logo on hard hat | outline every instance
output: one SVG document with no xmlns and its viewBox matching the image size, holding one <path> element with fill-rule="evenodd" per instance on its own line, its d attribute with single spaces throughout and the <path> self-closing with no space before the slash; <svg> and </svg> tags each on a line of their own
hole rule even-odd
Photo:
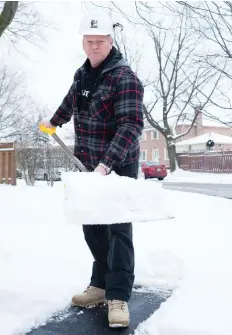
<svg viewBox="0 0 232 335">
<path fill-rule="evenodd" d="M 94 28 L 98 28 L 98 21 L 96 20 L 91 20 L 91 26 L 89 27 Z"/>
</svg>

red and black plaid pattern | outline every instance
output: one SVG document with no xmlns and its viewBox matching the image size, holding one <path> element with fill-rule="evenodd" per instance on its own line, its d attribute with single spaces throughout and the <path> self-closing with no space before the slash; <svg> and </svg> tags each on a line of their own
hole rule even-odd
<svg viewBox="0 0 232 335">
<path fill-rule="evenodd" d="M 141 82 L 128 66 L 121 66 L 101 75 L 101 79 L 92 95 L 87 108 L 78 108 L 78 101 L 81 97 L 81 85 L 80 85 L 83 67 L 78 70 L 74 77 L 74 81 L 68 93 L 60 106 L 51 119 L 51 123 L 55 126 L 59 126 L 71 120 L 72 115 L 74 120 L 75 134 L 75 144 L 74 153 L 91 172 L 100 162 L 111 168 L 124 165 L 134 160 L 138 160 L 140 151 L 139 140 L 144 125 L 143 120 L 143 100 L 144 90 Z"/>
</svg>

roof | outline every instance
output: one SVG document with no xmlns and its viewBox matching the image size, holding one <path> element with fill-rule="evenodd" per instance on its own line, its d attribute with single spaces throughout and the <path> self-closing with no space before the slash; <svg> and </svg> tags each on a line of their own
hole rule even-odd
<svg viewBox="0 0 232 335">
<path fill-rule="evenodd" d="M 225 128 L 230 128 L 230 126 L 231 122 L 228 122 L 228 125 L 225 124 L 219 121 L 213 119 L 206 116 L 202 115 L 202 126 L 205 127 Z M 179 120 L 177 126 L 191 125 L 192 124 L 192 120 L 193 116 L 189 118 L 191 119 L 189 121 L 188 116 L 183 120 Z M 200 117 L 201 119 L 201 116 Z M 196 122 L 195 123 L 196 125 Z"/>
<path fill-rule="evenodd" d="M 219 134 L 212 132 L 197 136 L 190 139 L 181 141 L 177 143 L 176 142 L 176 146 L 187 146 L 197 144 L 206 144 L 209 139 L 213 140 L 215 144 L 232 144 L 232 137 L 227 136 Z"/>
<path fill-rule="evenodd" d="M 231 128 L 232 123 L 228 121 L 228 125 L 225 124 L 219 121 L 215 120 L 212 119 L 203 115 L 202 116 L 202 127 L 209 128 L 215 127 L 216 128 Z M 192 122 L 193 115 L 191 119 L 191 117 L 187 115 L 187 117 L 182 120 L 181 119 L 179 120 L 177 125 L 174 123 L 176 123 L 176 119 L 170 117 L 168 120 L 170 127 L 174 127 L 175 125 L 175 128 L 183 126 L 189 126 L 193 123 Z M 145 117 L 144 119 L 144 130 L 148 129 L 146 130 L 154 129 L 153 125 L 152 127 L 151 125 Z M 163 129 L 163 121 L 161 120 L 159 121 L 158 122 L 158 123 Z M 187 118 L 190 117 L 190 120 Z M 156 123 L 157 121 L 156 119 L 155 119 Z M 197 124 L 196 122 L 195 125 Z"/>
<path fill-rule="evenodd" d="M 8 138 L 0 138 L 0 144 L 3 143 L 15 143 L 15 141 L 7 139 Z"/>
<path fill-rule="evenodd" d="M 205 127 L 213 127 L 226 128 L 230 128 L 229 126 L 222 123 L 218 121 L 215 121 L 211 119 L 212 120 L 208 119 L 204 119 L 204 117 L 202 121 L 202 126 Z"/>
</svg>

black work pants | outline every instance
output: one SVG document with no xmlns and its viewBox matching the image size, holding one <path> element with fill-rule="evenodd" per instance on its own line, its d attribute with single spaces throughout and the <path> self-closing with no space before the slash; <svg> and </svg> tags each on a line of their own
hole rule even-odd
<svg viewBox="0 0 232 335">
<path fill-rule="evenodd" d="M 119 224 L 103 225 L 84 225 L 83 228 L 85 239 L 92 254 L 94 259 L 91 278 L 90 285 L 104 289 L 106 289 L 106 298 L 109 300 L 118 300 L 127 301 L 130 299 L 134 280 L 134 252 L 132 228 L 132 223 L 117 223 Z M 122 176 L 137 178 L 138 174 L 138 163 L 134 162 L 122 167 L 115 169 L 115 173 Z"/>
</svg>

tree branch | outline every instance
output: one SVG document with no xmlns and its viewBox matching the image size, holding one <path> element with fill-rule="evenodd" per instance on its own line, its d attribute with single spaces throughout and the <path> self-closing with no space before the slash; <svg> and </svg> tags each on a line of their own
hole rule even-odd
<svg viewBox="0 0 232 335">
<path fill-rule="evenodd" d="M 18 7 L 19 2 L 17 1 L 6 1 L 4 4 L 3 9 L 0 15 L 0 37 L 1 37 L 8 27 L 9 27 L 13 20 L 16 14 Z"/>
</svg>

